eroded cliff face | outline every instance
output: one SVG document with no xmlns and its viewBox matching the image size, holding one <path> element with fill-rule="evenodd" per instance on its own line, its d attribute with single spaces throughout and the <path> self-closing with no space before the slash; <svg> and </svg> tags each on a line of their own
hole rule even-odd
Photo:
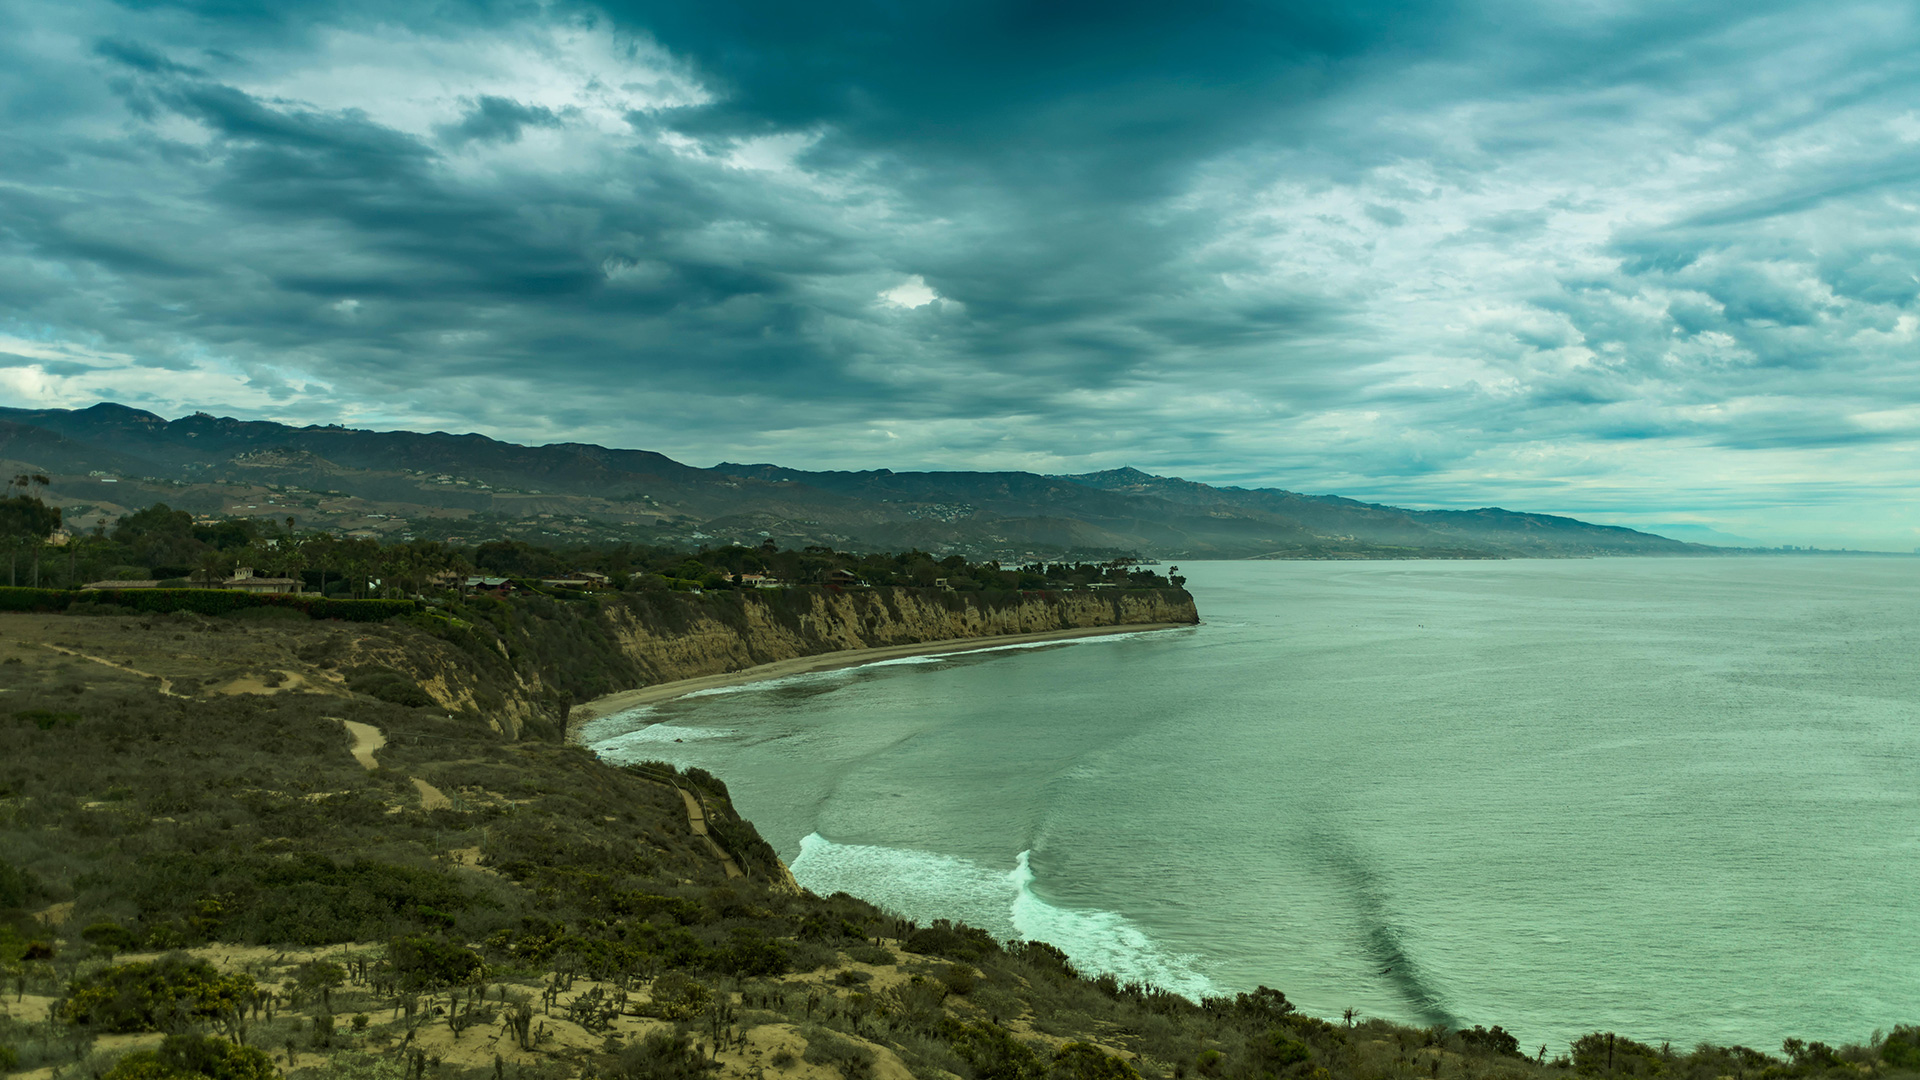
<svg viewBox="0 0 1920 1080">
<path fill-rule="evenodd" d="M 845 590 L 814 588 L 730 592 L 622 594 L 595 600 L 556 600 L 544 597 L 484 600 L 404 626 L 361 630 L 335 662 L 341 671 L 389 670 L 405 674 L 441 709 L 476 717 L 506 735 L 548 737 L 563 730 L 571 704 L 610 693 L 684 679 L 739 671 L 755 665 L 845 650 L 1095 627 L 1192 623 L 1199 621 L 1192 597 L 1180 589 L 1026 593 L 958 593 L 929 589 L 886 587 Z"/>
<path fill-rule="evenodd" d="M 646 678 L 636 686 L 736 671 L 770 662 L 843 650 L 1103 626 L 1196 623 L 1199 616 L 1189 593 L 1176 589 L 997 595 L 954 593 L 923 589 L 879 588 L 836 592 L 801 590 L 723 594 L 734 607 L 702 606 L 681 627 L 669 627 L 633 608 L 609 607 L 607 616 L 621 648 Z"/>
</svg>

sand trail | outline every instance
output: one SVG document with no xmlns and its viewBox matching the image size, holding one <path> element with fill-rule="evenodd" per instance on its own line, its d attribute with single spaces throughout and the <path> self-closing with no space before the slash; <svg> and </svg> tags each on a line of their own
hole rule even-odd
<svg viewBox="0 0 1920 1080">
<path fill-rule="evenodd" d="M 386 745 L 385 736 L 377 727 L 357 721 L 351 721 L 336 717 L 331 719 L 339 720 L 354 739 L 350 752 L 357 762 L 370 772 L 379 766 L 373 754 Z"/>
<path fill-rule="evenodd" d="M 676 786 L 688 812 L 690 830 L 697 836 L 703 839 L 722 864 L 727 878 L 744 878 L 745 874 L 730 855 L 709 834 L 704 808 L 697 796 L 688 790 Z"/>
<path fill-rule="evenodd" d="M 86 660 L 140 677 L 158 680 L 159 691 L 163 696 L 178 697 L 187 696 L 174 693 L 172 681 L 168 677 L 156 675 L 105 658 L 87 654 L 71 649 L 48 643 L 40 643 L 46 648 L 62 654 Z"/>
<path fill-rule="evenodd" d="M 440 789 L 418 777 L 409 777 L 420 796 L 422 810 L 430 810 L 451 808 L 452 802 Z"/>
</svg>

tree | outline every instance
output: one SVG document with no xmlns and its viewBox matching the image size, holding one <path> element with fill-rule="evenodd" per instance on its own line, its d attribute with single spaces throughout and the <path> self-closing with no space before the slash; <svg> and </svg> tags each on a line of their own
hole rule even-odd
<svg viewBox="0 0 1920 1080">
<path fill-rule="evenodd" d="M 136 1051 L 122 1058 L 105 1076 L 106 1080 L 272 1080 L 278 1074 L 267 1054 L 259 1049 L 204 1035 L 169 1035 L 158 1049 Z"/>
<path fill-rule="evenodd" d="M 37 580 L 39 547 L 61 524 L 59 508 L 46 505 L 31 489 L 50 485 L 48 477 L 42 474 L 19 474 L 8 483 L 6 496 L 0 499 L 0 542 L 5 542 L 9 555 L 9 586 L 17 586 L 17 562 L 20 551 L 31 545 L 34 551 L 34 573 Z"/>
</svg>

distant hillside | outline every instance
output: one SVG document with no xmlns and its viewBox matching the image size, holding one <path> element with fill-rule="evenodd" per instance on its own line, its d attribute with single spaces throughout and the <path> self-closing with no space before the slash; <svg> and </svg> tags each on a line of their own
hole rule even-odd
<svg viewBox="0 0 1920 1080">
<path fill-rule="evenodd" d="M 1013 472 L 811 472 L 764 464 L 691 467 L 656 453 L 573 443 L 528 447 L 470 434 L 387 432 L 238 420 L 199 413 L 173 420 L 110 402 L 79 410 L 0 409 L 0 461 L 53 474 L 53 497 L 80 521 L 108 517 L 158 501 L 197 513 L 300 518 L 301 526 L 472 542 L 501 536 L 556 542 L 626 540 L 693 545 L 773 539 L 786 546 L 820 544 L 848 550 L 908 548 L 1022 562 L 1070 556 L 1133 554 L 1161 558 L 1477 558 L 1706 553 L 1717 549 L 1563 517 L 1486 508 L 1467 511 L 1417 511 L 1274 489 L 1222 488 L 1125 469 L 1066 477 Z"/>
</svg>

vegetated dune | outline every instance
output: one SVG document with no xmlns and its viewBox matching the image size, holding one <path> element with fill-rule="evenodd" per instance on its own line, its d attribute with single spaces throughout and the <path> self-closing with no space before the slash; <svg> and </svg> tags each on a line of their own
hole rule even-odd
<svg viewBox="0 0 1920 1080">
<path fill-rule="evenodd" d="M 195 1075 L 191 1063 L 218 1060 L 315 1080 L 721 1077 L 812 1080 L 1125 1080 L 1137 1076 L 1386 1080 L 1608 1076 L 1709 1078 L 1904 1075 L 1920 1062 L 1920 1037 L 1905 1027 L 1872 1044 L 1840 1048 L 1788 1042 L 1786 1057 L 1711 1047 L 1679 1052 L 1602 1034 L 1534 1060 L 1500 1029 L 1420 1030 L 1370 1018 L 1317 1019 L 1296 1014 L 1279 992 L 1263 990 L 1200 1002 L 1075 971 L 1069 958 L 1044 943 L 1001 943 L 961 924 L 914 925 L 846 894 L 823 898 L 801 891 L 712 775 L 659 764 L 615 768 L 528 726 L 408 697 L 399 659 L 368 676 L 365 661 L 409 652 L 412 669 L 466 673 L 463 648 L 408 626 L 364 627 L 175 616 L 136 618 L 0 615 L 0 957 L 11 977 L 0 1034 L 11 1068 L 33 1077 Z"/>
</svg>

